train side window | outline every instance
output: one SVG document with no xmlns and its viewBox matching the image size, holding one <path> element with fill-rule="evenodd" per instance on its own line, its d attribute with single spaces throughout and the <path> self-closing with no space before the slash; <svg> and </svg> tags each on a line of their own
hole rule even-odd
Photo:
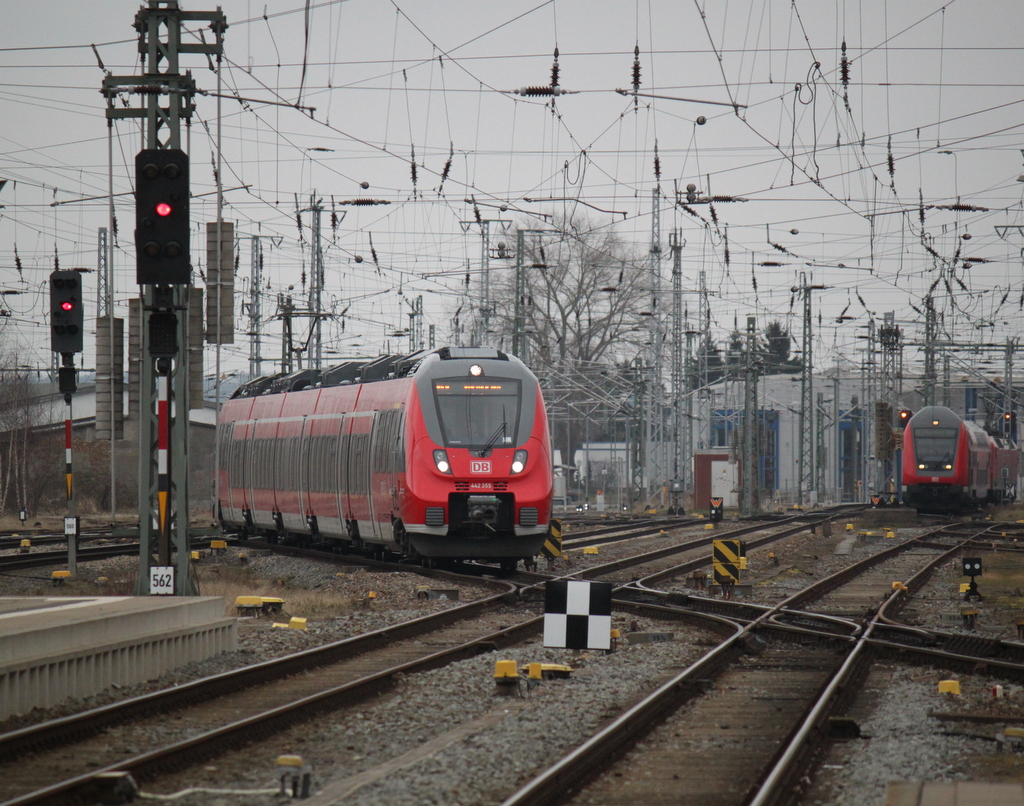
<svg viewBox="0 0 1024 806">
<path fill-rule="evenodd" d="M 323 434 L 317 438 L 320 444 L 319 461 L 317 470 L 318 482 L 319 482 L 318 491 L 322 493 L 330 492 L 332 488 L 330 484 L 332 473 L 332 466 L 333 452 L 331 449 L 331 435 Z"/>
<path fill-rule="evenodd" d="M 283 479 L 287 452 L 286 439 L 281 438 L 277 442 L 277 450 L 278 456 L 274 457 L 268 457 L 271 458 L 268 476 L 271 483 L 269 487 L 273 489 L 279 489 Z"/>
<path fill-rule="evenodd" d="M 394 426 L 392 436 L 390 442 L 391 464 L 390 468 L 392 472 L 405 472 L 404 438 L 403 440 L 405 413 L 403 409 L 396 409 L 394 412 L 393 422 Z"/>
<path fill-rule="evenodd" d="M 382 448 L 386 441 L 387 424 L 389 420 L 387 411 L 376 411 L 373 417 L 373 424 L 371 434 L 371 472 L 381 472 L 385 470 L 383 459 L 383 453 Z"/>
<path fill-rule="evenodd" d="M 262 489 L 272 489 L 272 480 L 270 472 L 272 468 L 270 452 L 271 440 L 264 438 L 258 441 L 259 448 L 256 467 L 257 467 L 259 479 L 259 487 Z"/>
<path fill-rule="evenodd" d="M 366 433 L 352 434 L 350 471 L 351 475 L 350 481 L 351 491 L 359 495 L 365 495 L 369 493 L 370 449 L 370 434 Z"/>
<path fill-rule="evenodd" d="M 263 447 L 264 439 L 253 437 L 252 443 L 251 460 L 252 464 L 251 485 L 254 489 L 264 489 L 262 474 L 262 468 L 264 464 L 262 460 Z"/>
<path fill-rule="evenodd" d="M 318 463 L 318 437 L 307 434 L 306 439 L 306 449 L 305 454 L 300 456 L 300 460 L 305 466 L 305 471 L 307 492 L 317 492 L 317 487 L 316 470 Z"/>
<path fill-rule="evenodd" d="M 295 460 L 298 453 L 298 436 L 283 438 L 280 442 L 282 456 L 274 464 L 276 468 L 276 480 L 275 489 L 281 491 L 285 490 L 292 491 L 298 488 L 296 474 L 297 464 Z"/>
<path fill-rule="evenodd" d="M 347 488 L 348 476 L 348 468 L 350 445 L 350 435 L 343 432 L 347 424 L 343 418 L 342 427 L 342 432 L 339 437 L 338 442 L 338 490 L 344 490 Z"/>
</svg>

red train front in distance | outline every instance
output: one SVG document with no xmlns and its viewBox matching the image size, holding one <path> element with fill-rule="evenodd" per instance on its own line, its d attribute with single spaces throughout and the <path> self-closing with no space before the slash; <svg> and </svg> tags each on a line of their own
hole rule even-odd
<svg viewBox="0 0 1024 806">
<path fill-rule="evenodd" d="M 388 550 L 416 558 L 494 559 L 509 567 L 538 553 L 546 538 L 552 505 L 553 471 L 546 412 L 537 378 L 518 358 L 490 348 L 445 348 L 347 363 L 321 371 L 311 370 L 255 380 L 240 387 L 223 407 L 218 424 L 219 456 L 219 516 L 224 527 L 248 535 L 296 538 L 299 542 L 340 541 L 376 555 Z"/>
<path fill-rule="evenodd" d="M 987 503 L 1005 503 L 1015 499 L 1018 470 L 1018 457 L 1016 449 L 993 437 L 975 423 L 965 421 L 949 408 L 929 405 L 910 417 L 905 430 L 902 467 L 903 501 L 923 512 L 957 513 L 971 511 Z"/>
</svg>

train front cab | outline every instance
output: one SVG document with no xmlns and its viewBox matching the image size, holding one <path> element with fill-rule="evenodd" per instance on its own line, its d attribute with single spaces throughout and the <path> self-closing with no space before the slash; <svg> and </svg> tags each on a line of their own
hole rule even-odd
<svg viewBox="0 0 1024 806">
<path fill-rule="evenodd" d="M 408 410 L 410 453 L 407 474 L 407 528 L 412 549 L 425 556 L 440 557 L 523 558 L 537 555 L 546 538 L 552 495 L 551 462 L 546 416 L 536 378 L 515 359 L 475 358 L 435 359 L 416 374 L 417 392 Z"/>
<path fill-rule="evenodd" d="M 956 511 L 969 503 L 970 497 L 968 454 L 972 446 L 963 423 L 953 411 L 944 407 L 925 407 L 911 418 L 906 427 L 903 466 L 904 499 L 909 505 L 925 511 Z"/>
</svg>

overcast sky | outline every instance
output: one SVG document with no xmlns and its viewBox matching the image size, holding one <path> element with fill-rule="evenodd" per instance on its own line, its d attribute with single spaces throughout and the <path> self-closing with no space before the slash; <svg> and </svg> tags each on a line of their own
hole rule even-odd
<svg viewBox="0 0 1024 806">
<path fill-rule="evenodd" d="M 923 299 L 931 290 L 949 335 L 965 343 L 994 343 L 1021 336 L 1023 224 L 1023 5 L 1013 0 L 810 2 L 806 0 L 467 2 L 355 0 L 318 2 L 227 0 L 221 4 L 228 22 L 221 82 L 230 99 L 221 101 L 226 217 L 243 236 L 264 235 L 267 295 L 301 291 L 310 259 L 308 213 L 301 240 L 295 213 L 315 196 L 325 205 L 326 302 L 339 317 L 325 328 L 325 348 L 347 354 L 405 349 L 406 340 L 386 335 L 408 326 L 408 301 L 421 294 L 440 345 L 451 340 L 451 320 L 480 264 L 480 230 L 460 225 L 475 218 L 470 196 L 483 216 L 546 227 L 542 213 L 577 217 L 580 227 L 613 227 L 645 257 L 651 244 L 653 188 L 659 185 L 664 285 L 669 285 L 668 232 L 680 229 L 687 304 L 695 317 L 698 273 L 706 272 L 716 336 L 724 340 L 735 319 L 781 320 L 796 335 L 801 325 L 791 289 L 805 278 L 828 288 L 814 293 L 816 364 L 857 360 L 868 319 L 893 310 L 912 341 L 923 337 Z M 56 258 L 62 268 L 96 268 L 96 229 L 107 225 L 107 123 L 100 88 L 104 74 L 137 75 L 136 0 L 0 0 L 0 180 L 0 288 L 25 292 L 4 297 L 3 346 L 32 367 L 50 363 L 43 294 Z M 117 314 L 123 316 L 134 286 L 132 164 L 142 140 L 137 122 L 119 121 L 113 127 L 113 179 L 118 232 L 114 262 Z M 184 145 L 192 157 L 194 264 L 204 270 L 199 231 L 215 216 L 213 158 L 218 127 L 216 99 L 202 95 Z M 204 56 L 183 56 L 201 91 L 215 93 L 219 80 Z M 550 85 L 556 46 L 562 95 L 555 99 L 514 95 L 518 88 Z M 689 182 L 703 195 L 743 197 L 745 202 L 675 205 Z M 224 357 L 227 369 L 244 369 L 249 348 L 242 339 Z M 637 102 L 614 91 L 632 86 L 637 46 L 641 94 Z M 242 240 L 238 290 L 246 291 L 250 241 Z M 277 323 L 270 321 L 264 356 L 278 355 Z M 346 209 L 340 202 L 362 197 L 390 204 Z M 956 368 L 979 367 L 979 357 L 961 353 Z M 185 41 L 196 41 L 200 23 L 189 23 Z M 187 11 L 215 10 L 189 1 Z M 343 220 L 332 229 L 331 205 Z"/>
</svg>

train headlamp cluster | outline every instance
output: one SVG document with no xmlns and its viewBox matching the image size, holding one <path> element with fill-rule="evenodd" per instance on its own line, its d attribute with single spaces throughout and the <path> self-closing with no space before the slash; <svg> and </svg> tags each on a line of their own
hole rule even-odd
<svg viewBox="0 0 1024 806">
<path fill-rule="evenodd" d="M 438 471 L 444 474 L 451 474 L 451 467 L 445 450 L 441 449 L 437 449 L 433 451 L 433 460 Z"/>
<path fill-rule="evenodd" d="M 512 474 L 518 474 L 524 472 L 528 458 L 528 452 L 524 449 L 519 449 L 514 452 L 511 470 Z"/>
</svg>

